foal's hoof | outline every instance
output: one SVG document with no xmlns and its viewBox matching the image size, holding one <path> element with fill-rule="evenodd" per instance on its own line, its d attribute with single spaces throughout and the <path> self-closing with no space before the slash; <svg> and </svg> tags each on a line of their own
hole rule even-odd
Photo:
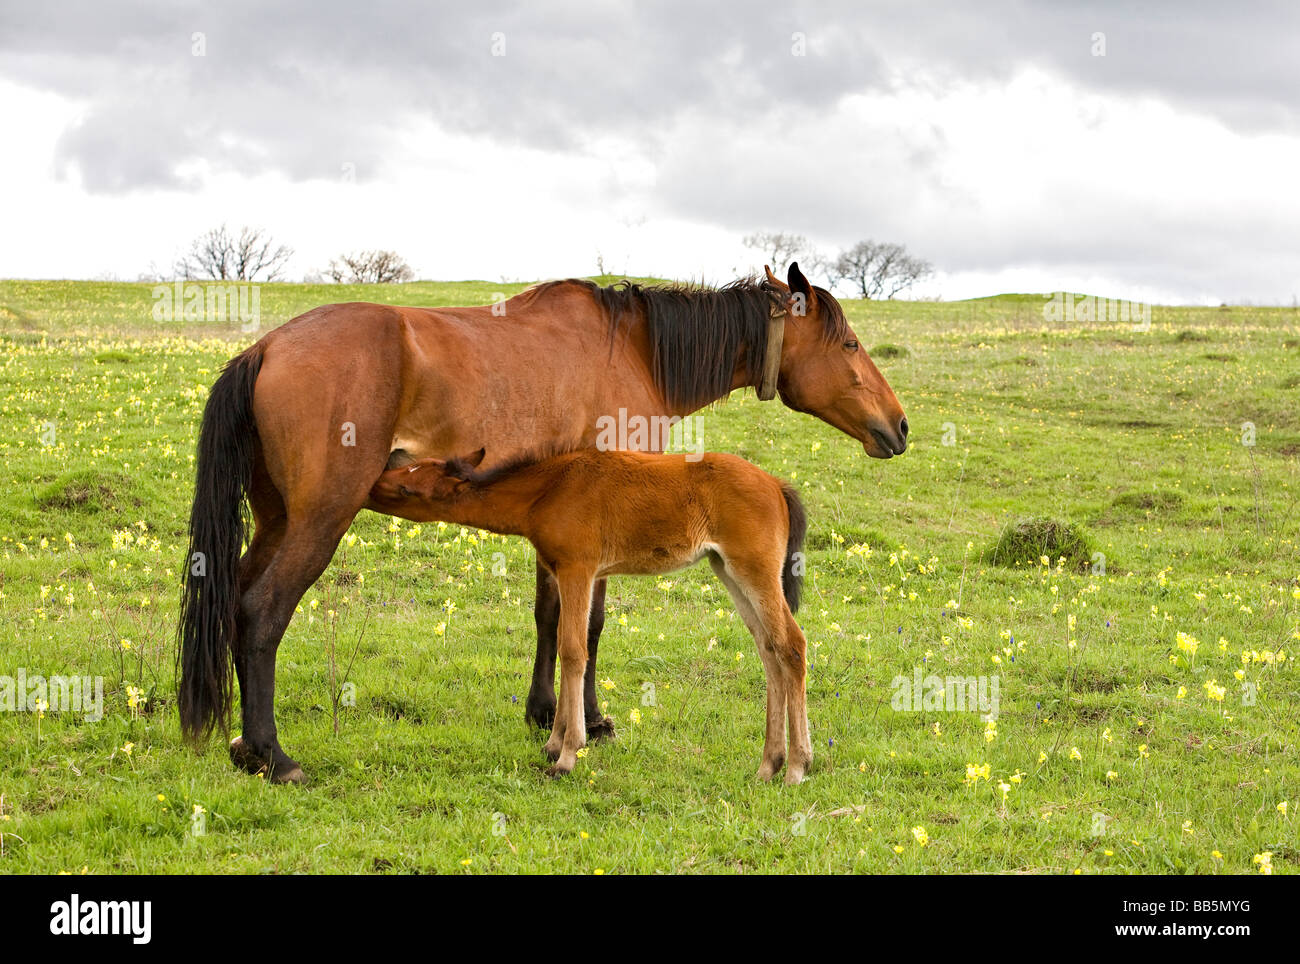
<svg viewBox="0 0 1300 964">
<path fill-rule="evenodd" d="M 589 741 L 602 740 L 614 740 L 617 736 L 612 718 L 608 716 L 601 716 L 593 719 L 586 719 L 586 733 Z"/>
<path fill-rule="evenodd" d="M 240 735 L 232 740 L 229 746 L 229 755 L 232 762 L 236 767 L 254 775 L 260 775 L 274 783 L 293 783 L 297 784 L 305 782 L 305 774 L 299 765 L 282 752 L 273 751 L 269 760 L 255 751 Z"/>
</svg>

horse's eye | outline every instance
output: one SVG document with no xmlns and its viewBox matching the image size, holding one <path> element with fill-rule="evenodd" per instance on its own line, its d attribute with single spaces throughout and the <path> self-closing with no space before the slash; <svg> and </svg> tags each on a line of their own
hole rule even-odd
<svg viewBox="0 0 1300 964">
<path fill-rule="evenodd" d="M 859 343 L 855 340 L 850 340 L 844 343 L 845 348 L 850 351 L 857 351 L 859 347 Z"/>
</svg>

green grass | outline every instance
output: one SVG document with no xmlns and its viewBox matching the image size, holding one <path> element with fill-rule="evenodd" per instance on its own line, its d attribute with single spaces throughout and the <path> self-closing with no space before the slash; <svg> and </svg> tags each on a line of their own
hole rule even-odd
<svg viewBox="0 0 1300 964">
<path fill-rule="evenodd" d="M 282 743 L 308 769 L 309 785 L 277 788 L 233 771 L 218 743 L 198 757 L 180 742 L 174 704 L 173 637 L 198 415 L 221 363 L 252 338 L 231 325 L 151 321 L 151 285 L 0 281 L 0 674 L 103 676 L 105 719 L 90 723 L 75 713 L 0 713 L 0 872 L 823 872 L 1255 873 L 1265 851 L 1279 874 L 1300 867 L 1296 650 L 1300 628 L 1297 487 L 1300 482 L 1300 317 L 1291 309 L 1156 309 L 1149 332 L 1121 324 L 1046 324 L 1035 294 L 953 303 L 844 303 L 863 344 L 890 346 L 881 366 L 906 407 L 914 442 L 905 457 L 880 463 L 825 425 L 742 393 L 703 414 L 706 447 L 743 455 L 798 484 L 810 511 L 809 576 L 800 621 L 810 641 L 809 709 L 817 759 L 803 786 L 759 785 L 763 676 L 752 643 L 708 569 L 611 583 L 599 675 L 620 739 L 590 747 L 569 780 L 545 779 L 540 736 L 522 722 L 533 647 L 531 549 L 517 540 L 363 514 L 290 627 L 280 651 L 277 706 Z M 482 303 L 521 286 L 469 282 L 378 287 L 268 285 L 260 292 L 263 329 L 322 302 L 358 299 L 425 305 Z M 892 710 L 893 678 L 918 668 L 941 675 L 999 675 L 1001 709 L 993 731 L 975 713 Z M 1048 520 L 1053 537 L 1079 532 L 1104 562 L 992 556 L 1003 534 L 1025 519 Z M 349 668 L 349 701 L 335 722 L 331 694 Z M 192 834 L 194 806 L 203 808 L 204 834 Z"/>
</svg>

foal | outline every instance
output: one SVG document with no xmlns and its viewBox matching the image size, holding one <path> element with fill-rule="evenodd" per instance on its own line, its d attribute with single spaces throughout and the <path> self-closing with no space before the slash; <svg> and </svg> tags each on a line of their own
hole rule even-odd
<svg viewBox="0 0 1300 964">
<path fill-rule="evenodd" d="M 581 450 L 536 461 L 522 460 L 485 473 L 475 472 L 486 453 L 482 449 L 468 457 L 445 461 L 430 458 L 384 472 L 370 491 L 368 507 L 415 521 L 446 521 L 528 538 L 560 595 L 558 647 L 561 664 L 561 690 L 555 722 L 544 752 L 556 763 L 548 772 L 555 777 L 571 771 L 586 740 L 583 694 L 587 628 L 594 580 L 615 574 L 662 574 L 691 565 L 706 555 L 756 642 L 766 675 L 766 726 L 763 756 L 757 775 L 766 782 L 787 763 L 785 721 L 789 721 L 788 785 L 802 781 L 812 757 L 805 701 L 806 639 L 791 614 L 798 609 L 803 567 L 801 551 L 806 529 L 805 513 L 794 488 L 738 457 L 708 452 L 692 463 L 685 456 L 616 451 Z"/>
</svg>

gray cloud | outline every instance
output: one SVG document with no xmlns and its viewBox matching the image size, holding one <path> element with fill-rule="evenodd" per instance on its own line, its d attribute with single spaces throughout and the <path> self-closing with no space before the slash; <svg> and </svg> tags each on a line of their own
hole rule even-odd
<svg viewBox="0 0 1300 964">
<path fill-rule="evenodd" d="M 830 129 L 843 98 L 918 85 L 945 91 L 1004 82 L 1033 66 L 1086 92 L 1157 100 L 1247 134 L 1300 131 L 1300 7 L 1292 4 L 1061 2 L 924 3 L 797 2 L 759 7 L 748 3 L 480 4 L 439 9 L 420 3 L 179 3 L 104 4 L 92 1 L 0 8 L 0 78 L 77 99 L 85 107 L 55 145 L 56 170 L 98 194 L 123 194 L 146 188 L 198 189 L 206 172 L 335 180 L 349 163 L 364 181 L 410 162 L 404 135 L 416 124 L 477 137 L 482 144 L 581 154 L 595 140 L 614 134 L 656 167 L 655 182 L 642 185 L 613 168 L 572 203 L 690 219 L 743 233 L 763 226 L 797 230 L 836 245 L 871 236 L 902 240 L 952 273 L 1042 264 L 1187 292 L 1284 292 L 1297 284 L 1295 242 L 1270 210 L 1236 210 L 1228 221 L 1191 198 L 1183 211 L 1142 208 L 1100 179 L 1081 192 L 1044 179 L 1037 212 L 998 210 L 997 199 L 948 178 L 949 138 L 937 124 Z M 192 55 L 195 33 L 203 34 L 204 56 Z M 1095 56 L 1099 34 L 1104 34 L 1105 56 Z"/>
<path fill-rule="evenodd" d="M 816 115 L 847 94 L 886 88 L 897 71 L 920 67 L 941 82 L 1006 78 L 1026 64 L 1047 68 L 1088 89 L 1149 95 L 1203 111 L 1241 129 L 1294 129 L 1300 116 L 1300 13 L 1290 4 L 1235 7 L 1206 3 L 1161 8 L 1123 2 L 946 4 L 790 3 L 759 10 L 750 4 L 476 4 L 472 10 L 392 3 L 221 4 L 175 3 L 104 4 L 92 2 L 7 7 L 0 15 L 0 69 L 9 79 L 85 100 L 86 114 L 59 142 L 58 159 L 93 191 L 112 192 L 139 186 L 185 186 L 181 169 L 196 162 L 245 174 L 276 170 L 296 179 L 335 177 L 343 160 L 372 170 L 401 146 L 401 125 L 415 117 L 431 118 L 443 128 L 546 149 L 569 148 L 607 132 L 642 138 L 648 151 L 659 149 L 662 131 L 687 109 L 714 117 L 719 125 L 772 126 L 781 110 Z M 806 35 L 807 57 L 791 56 L 795 33 Z M 191 56 L 191 35 L 206 37 L 206 56 Z M 1106 57 L 1093 56 L 1093 34 L 1105 33 Z M 506 56 L 492 57 L 493 37 L 502 34 Z"/>
</svg>

